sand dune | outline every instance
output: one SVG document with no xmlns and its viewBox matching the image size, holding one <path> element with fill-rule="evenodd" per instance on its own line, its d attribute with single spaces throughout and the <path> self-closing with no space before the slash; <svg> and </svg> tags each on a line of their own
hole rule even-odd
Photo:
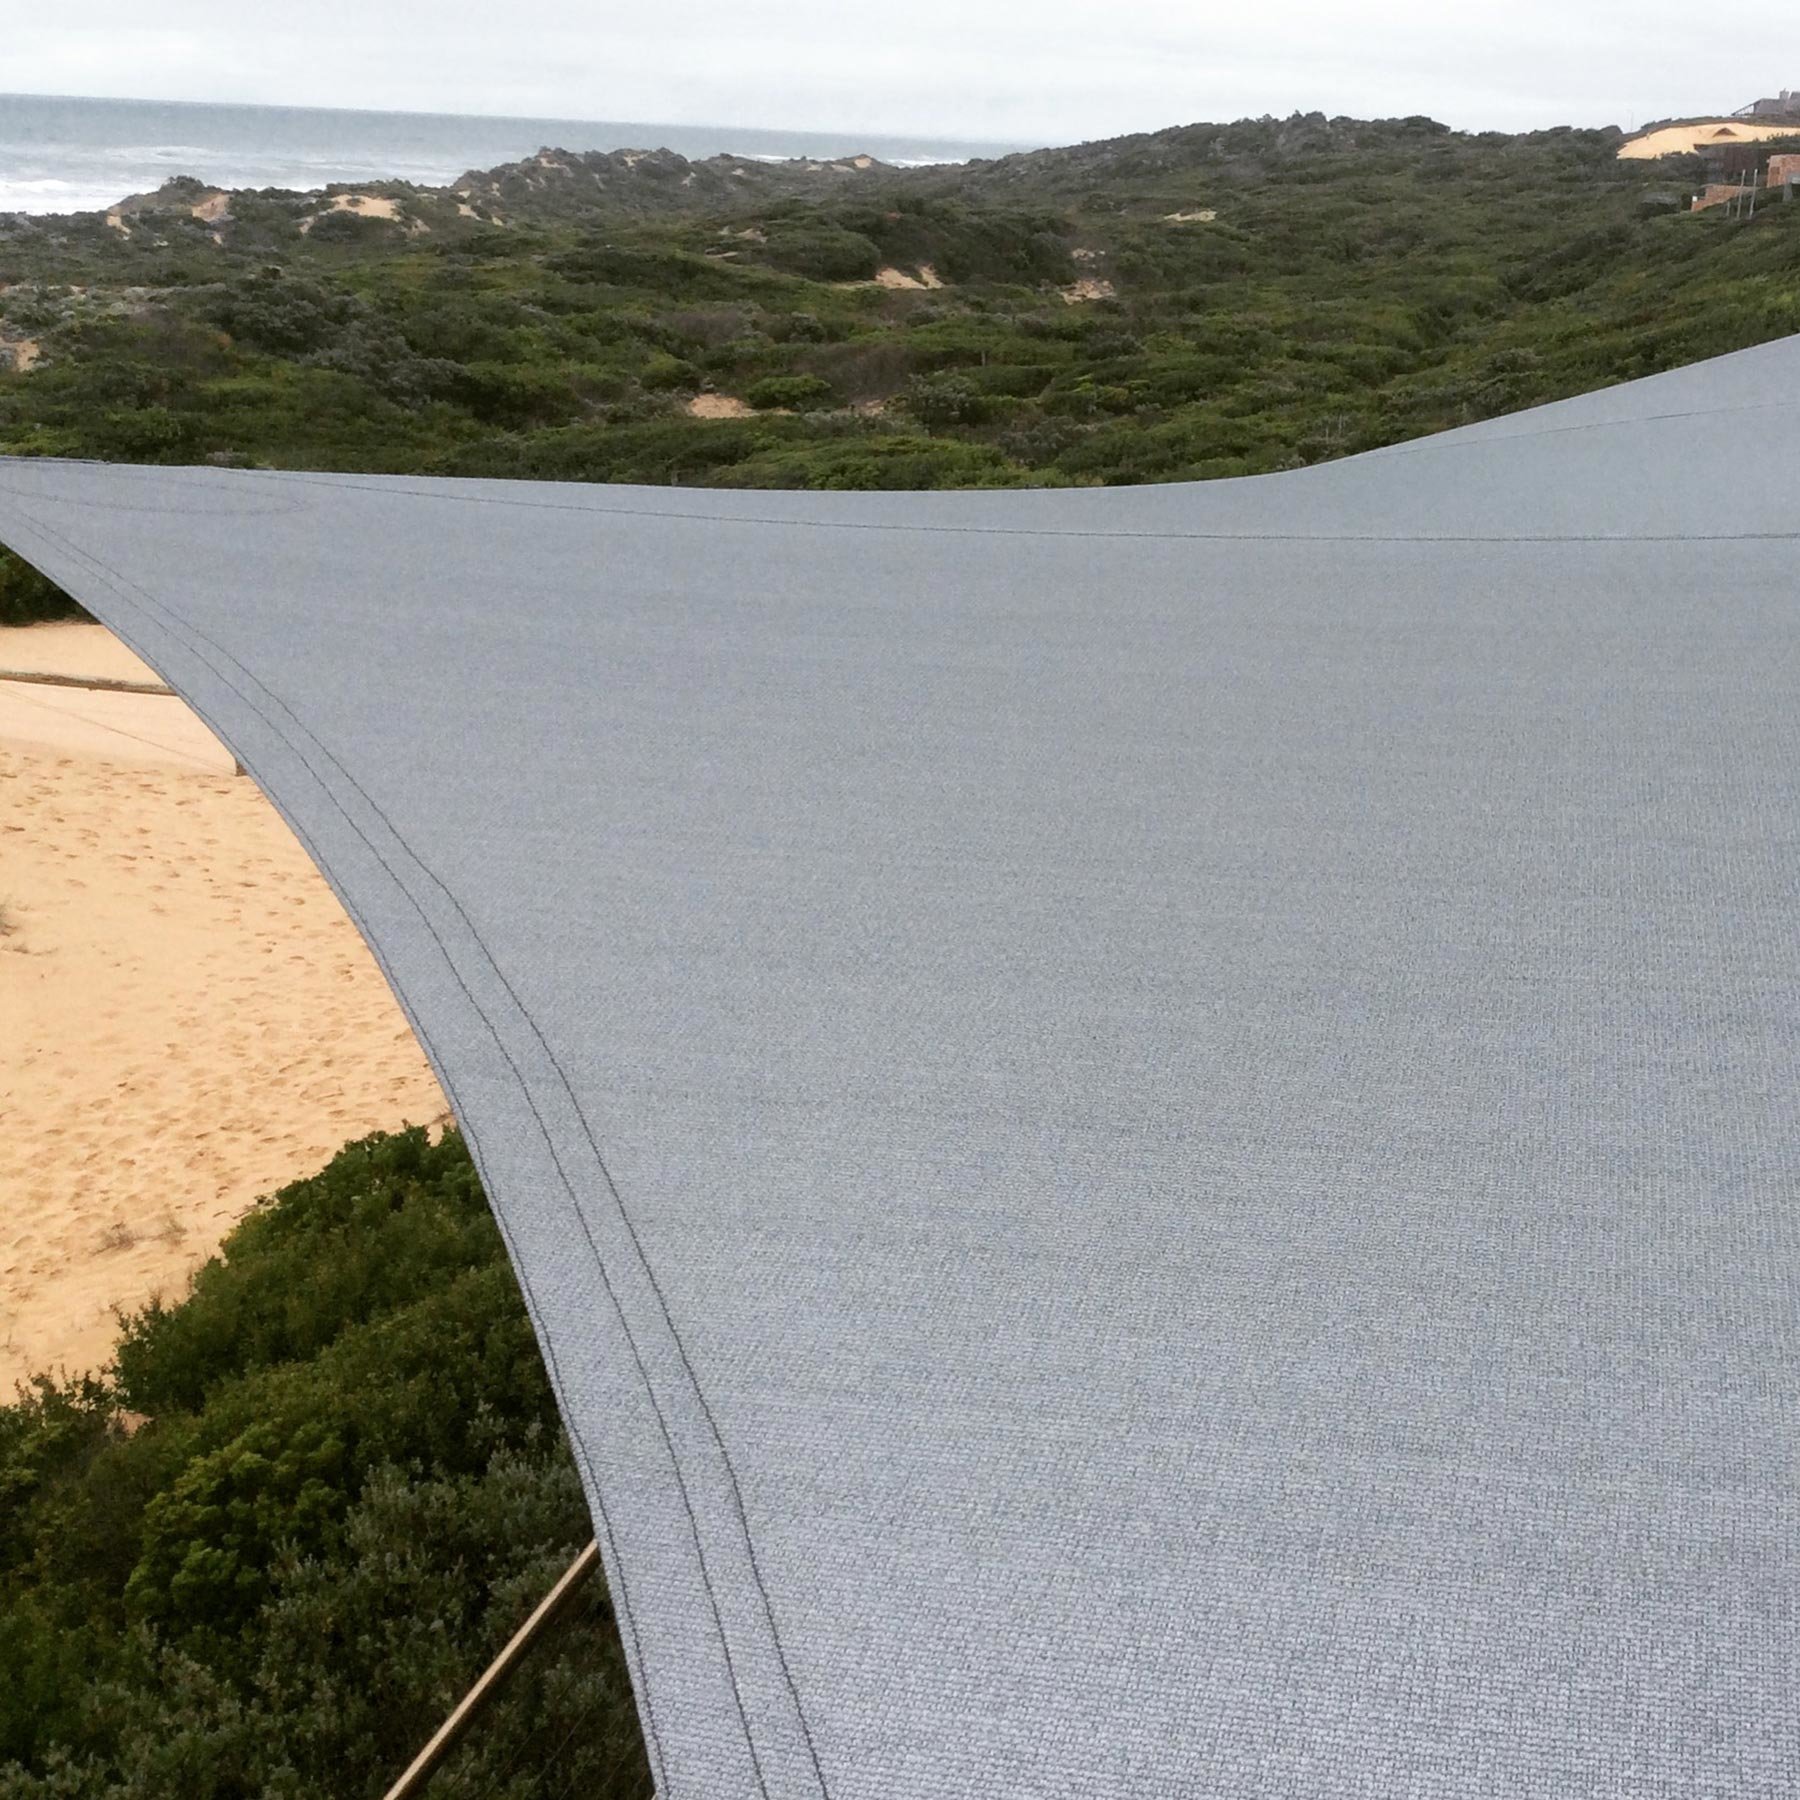
<svg viewBox="0 0 1800 1800">
<path fill-rule="evenodd" d="M 404 1018 L 354 928 L 287 828 L 204 725 L 176 699 L 0 682 L 0 1015 L 8 1022 L 0 1090 L 0 1392 L 39 1367 L 102 1362 L 112 1341 L 112 1308 L 174 1293 L 260 1193 L 319 1166 L 345 1140 L 379 1127 L 441 1120 L 445 1102 Z M 82 625 L 0 631 L 0 668 L 156 679 L 101 627 Z"/>
<path fill-rule="evenodd" d="M 1736 119 L 1715 119 L 1665 127 L 1630 139 L 1621 146 L 1617 154 L 1622 159 L 1653 159 L 1670 155 L 1687 154 L 1703 146 L 1800 135 L 1800 127 L 1790 123 L 1771 125 Z"/>
<path fill-rule="evenodd" d="M 686 401 L 685 410 L 689 416 L 702 419 L 734 419 L 752 416 L 754 410 L 744 401 L 736 397 L 716 394 L 700 394 Z"/>
</svg>

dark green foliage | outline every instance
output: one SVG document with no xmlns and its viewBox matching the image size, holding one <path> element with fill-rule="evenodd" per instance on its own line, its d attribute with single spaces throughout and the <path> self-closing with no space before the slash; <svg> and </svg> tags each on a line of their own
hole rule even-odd
<svg viewBox="0 0 1800 1800">
<path fill-rule="evenodd" d="M 322 350 L 365 315 L 366 310 L 355 296 L 306 278 L 285 276 L 272 268 L 222 290 L 205 305 L 204 314 L 249 347 L 279 354 L 297 355 Z"/>
<path fill-rule="evenodd" d="M 145 462 L 178 461 L 193 441 L 190 423 L 184 416 L 160 404 L 151 403 L 132 408 L 110 411 L 89 427 L 88 442 L 91 453 L 104 460 Z"/>
<path fill-rule="evenodd" d="M 807 216 L 779 221 L 769 227 L 762 255 L 774 267 L 786 273 L 821 282 L 854 281 L 872 277 L 881 261 L 880 249 L 870 238 L 825 217 Z"/>
<path fill-rule="evenodd" d="M 0 547 L 0 626 L 21 625 L 44 620 L 85 617 L 82 609 L 56 585 L 4 547 Z"/>
<path fill-rule="evenodd" d="M 907 435 L 888 435 L 880 437 L 852 436 L 830 443 L 783 450 L 771 447 L 742 460 L 719 476 L 721 484 L 751 487 L 813 487 L 826 489 L 903 490 L 1010 485 L 1018 479 L 1016 470 L 994 446 Z"/>
<path fill-rule="evenodd" d="M 460 475 L 536 479 L 610 481 L 661 484 L 724 481 L 735 470 L 777 447 L 789 447 L 802 456 L 811 436 L 807 422 L 795 416 L 767 416 L 723 421 L 697 431 L 687 419 L 671 418 L 586 426 L 485 440 L 439 462 L 437 472 Z"/>
<path fill-rule="evenodd" d="M 767 324 L 767 331 L 772 341 L 780 343 L 815 343 L 828 341 L 832 335 L 830 327 L 813 313 L 799 311 L 770 319 Z"/>
<path fill-rule="evenodd" d="M 828 401 L 832 394 L 831 383 L 817 376 L 806 374 L 768 376 L 750 385 L 745 396 L 750 405 L 759 409 L 776 409 L 799 410 Z"/>
<path fill-rule="evenodd" d="M 713 296 L 734 298 L 739 288 L 730 271 L 717 266 L 705 258 L 662 243 L 619 244 L 589 240 L 578 246 L 543 258 L 546 270 L 555 275 L 624 292 L 646 291 L 662 296 L 681 296 L 689 300 Z"/>
<path fill-rule="evenodd" d="M 211 1384 L 255 1369 L 310 1359 L 337 1340 L 350 1325 L 383 1316 L 468 1269 L 496 1261 L 497 1237 L 469 1159 L 454 1136 L 433 1147 L 415 1132 L 348 1145 L 323 1173 L 285 1188 L 276 1202 L 251 1212 L 234 1230 L 226 1254 L 198 1271 L 190 1297 L 175 1308 L 153 1302 L 134 1318 L 117 1349 L 118 1386 L 127 1406 L 150 1414 L 199 1410 Z M 299 1287 L 291 1279 L 298 1268 L 309 1272 Z"/>
<path fill-rule="evenodd" d="M 639 381 L 645 389 L 655 392 L 678 390 L 694 391 L 700 386 L 702 378 L 700 370 L 691 361 L 660 351 L 651 355 L 639 372 Z"/>
<path fill-rule="evenodd" d="M 0 1414 L 0 1797 L 378 1795 L 592 1531 L 516 1284 L 461 1140 L 410 1131 L 350 1146 L 317 1177 L 291 1185 L 243 1221 L 179 1306 L 154 1305 L 125 1323 L 114 1372 L 70 1382 L 42 1379 Z M 536 1657 L 441 1778 L 446 1794 L 476 1792 L 517 1756 L 512 1795 L 531 1792 L 552 1746 L 567 1738 L 555 1777 L 616 1800 L 649 1792 L 614 1622 L 598 1586 L 594 1601 Z"/>
<path fill-rule="evenodd" d="M 361 244 L 370 240 L 394 235 L 400 228 L 395 221 L 369 216 L 362 216 L 348 209 L 339 209 L 326 212 L 316 218 L 309 229 L 315 244 Z"/>
<path fill-rule="evenodd" d="M 901 397 L 905 410 L 928 429 L 977 424 L 990 415 L 992 409 L 974 382 L 960 375 L 937 375 L 917 378 L 910 382 Z"/>
<path fill-rule="evenodd" d="M 274 1549 L 278 1544 L 301 1555 L 317 1555 L 340 1518 L 346 1477 L 344 1442 L 326 1426 L 308 1419 L 289 1428 L 255 1424 L 222 1447 L 192 1460 L 171 1487 L 156 1494 L 145 1509 L 138 1561 L 125 1587 L 126 1613 L 173 1636 L 190 1637 L 202 1631 L 221 1644 L 237 1639 L 269 1594 Z"/>
</svg>

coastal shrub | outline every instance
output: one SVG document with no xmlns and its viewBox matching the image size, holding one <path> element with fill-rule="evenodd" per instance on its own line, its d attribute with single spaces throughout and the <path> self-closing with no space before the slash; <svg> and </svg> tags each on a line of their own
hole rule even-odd
<svg viewBox="0 0 1800 1800">
<path fill-rule="evenodd" d="M 829 401 L 832 396 L 831 384 L 820 377 L 810 374 L 771 375 L 750 385 L 744 396 L 752 407 L 761 410 L 780 408 L 797 411 Z"/>
<path fill-rule="evenodd" d="M 805 310 L 781 315 L 767 321 L 766 330 L 772 341 L 779 343 L 823 343 L 831 340 L 834 334 L 831 328 L 814 313 Z"/>
<path fill-rule="evenodd" d="M 915 366 L 915 357 L 905 341 L 886 336 L 858 337 L 803 352 L 804 367 L 829 382 L 833 389 L 852 401 L 888 398 L 898 389 Z"/>
<path fill-rule="evenodd" d="M 691 361 L 665 352 L 656 352 L 649 357 L 639 373 L 639 380 L 645 388 L 654 391 L 695 391 L 701 386 L 703 377 L 699 368 Z"/>
<path fill-rule="evenodd" d="M 1049 416 L 1034 407 L 1015 416 L 996 439 L 997 445 L 1006 456 L 1025 467 L 1040 468 L 1056 462 L 1082 435 L 1082 427 L 1071 419 Z"/>
<path fill-rule="evenodd" d="M 761 257 L 776 269 L 814 281 L 829 282 L 872 279 L 881 261 L 881 251 L 869 237 L 826 221 L 785 221 L 772 226 L 760 251 Z"/>
<path fill-rule="evenodd" d="M 315 1177 L 286 1187 L 247 1216 L 178 1304 L 150 1306 L 126 1322 L 112 1370 L 74 1379 L 40 1378 L 0 1411 L 0 1797 L 9 1800 L 379 1794 L 592 1532 L 511 1267 L 460 1138 L 407 1131 L 352 1144 Z M 600 1582 L 496 1700 L 450 1770 L 473 1791 L 536 1793 L 542 1776 L 609 1800 L 648 1800 L 649 1780 L 613 1616 Z"/>
<path fill-rule="evenodd" d="M 734 307 L 690 308 L 673 309 L 662 321 L 664 328 L 681 342 L 706 350 L 716 350 L 735 343 L 744 343 L 750 339 L 750 321 L 745 309 Z"/>
<path fill-rule="evenodd" d="M 990 402 L 971 380 L 959 375 L 914 377 L 900 396 L 901 407 L 921 423 L 932 430 L 979 423 L 992 412 Z"/>
<path fill-rule="evenodd" d="M 396 323 L 409 348 L 417 355 L 445 359 L 458 363 L 515 361 L 519 347 L 515 333 L 474 307 L 449 302 L 431 305 L 403 314 Z"/>
<path fill-rule="evenodd" d="M 108 412 L 89 426 L 88 443 L 92 453 L 104 459 L 145 462 L 180 460 L 191 445 L 195 431 L 192 420 L 159 404 Z"/>
<path fill-rule="evenodd" d="M 620 481 L 654 484 L 716 481 L 729 469 L 762 452 L 807 437 L 807 424 L 797 416 L 765 416 L 717 421 L 664 418 L 599 426 L 579 425 L 476 442 L 446 456 L 440 466 L 443 473 L 537 479 Z"/>
<path fill-rule="evenodd" d="M 154 1299 L 132 1317 L 114 1352 L 119 1390 L 130 1408 L 150 1414 L 200 1410 L 215 1385 L 256 1371 L 316 1357 L 356 1322 L 368 1323 L 415 1299 L 422 1289 L 493 1260 L 499 1243 L 470 1158 L 454 1133 L 433 1144 L 423 1132 L 407 1130 L 350 1144 L 319 1174 L 290 1184 L 273 1203 L 255 1208 L 235 1228 L 224 1254 L 202 1265 L 184 1302 L 170 1306 Z M 301 1288 L 290 1284 L 295 1266 L 315 1271 Z"/>
<path fill-rule="evenodd" d="M 771 346 L 768 341 L 753 335 L 748 335 L 700 352 L 696 360 L 702 371 L 724 377 L 729 381 L 740 379 L 746 374 L 766 364 Z"/>
<path fill-rule="evenodd" d="M 441 369 L 442 390 L 470 412 L 479 422 L 511 429 L 536 425 L 562 423 L 580 415 L 584 408 L 565 367 L 520 366 L 515 364 L 478 362 L 459 365 L 452 363 L 427 365 L 434 370 Z"/>
<path fill-rule="evenodd" d="M 266 272 L 229 285 L 207 302 L 206 313 L 231 335 L 256 348 L 280 354 L 298 354 L 323 349 L 357 317 L 363 306 L 354 296 L 333 291 L 315 280 Z"/>
<path fill-rule="evenodd" d="M 979 206 L 954 195 L 925 196 L 896 194 L 893 204 L 837 203 L 819 207 L 811 216 L 815 230 L 841 230 L 871 242 L 879 260 L 912 271 L 931 267 L 942 280 L 959 284 L 978 282 L 1055 282 L 1069 279 L 1068 221 L 1052 210 L 990 202 Z"/>
<path fill-rule="evenodd" d="M 316 217 L 310 228 L 310 236 L 315 244 L 353 244 L 395 233 L 403 229 L 398 222 L 371 215 L 365 215 L 349 209 L 332 209 Z"/>
<path fill-rule="evenodd" d="M 47 620 L 86 617 L 82 608 L 50 580 L 10 551 L 0 546 L 0 626 L 17 626 Z"/>
<path fill-rule="evenodd" d="M 902 434 L 883 436 L 858 433 L 827 443 L 808 443 L 778 450 L 766 450 L 727 470 L 718 472 L 721 485 L 864 490 L 905 490 L 1014 485 L 1020 473 L 997 449 L 988 445 Z"/>
<path fill-rule="evenodd" d="M 553 252 L 544 259 L 546 269 L 554 274 L 618 289 L 645 290 L 690 301 L 708 297 L 736 298 L 741 284 L 728 267 L 722 268 L 708 257 L 661 245 L 623 245 L 586 237 L 571 248 Z"/>
</svg>

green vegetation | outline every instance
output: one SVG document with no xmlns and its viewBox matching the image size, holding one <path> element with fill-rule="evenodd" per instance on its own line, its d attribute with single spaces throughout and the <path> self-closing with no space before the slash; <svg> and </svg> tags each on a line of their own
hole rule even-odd
<svg viewBox="0 0 1800 1800">
<path fill-rule="evenodd" d="M 1682 211 L 1700 164 L 1620 162 L 1616 130 L 1462 135 L 1420 118 L 1372 123 L 1312 116 L 1179 129 L 945 171 L 689 164 L 676 157 L 551 157 L 470 179 L 455 195 L 386 185 L 397 220 L 319 212 L 318 197 L 238 194 L 223 221 L 189 216 L 200 188 L 176 184 L 112 229 L 97 218 L 0 223 L 0 341 L 29 335 L 43 359 L 27 374 L 0 374 L 0 452 L 139 460 L 731 486 L 920 487 L 1116 483 L 1251 474 L 1338 456 L 1656 371 L 1800 329 L 1800 208 L 1771 203 L 1748 221 Z M 0 611 L 17 618 L 56 602 L 0 559 Z M 703 393 L 742 400 L 749 417 L 692 417 Z"/>
<path fill-rule="evenodd" d="M 55 585 L 17 557 L 0 548 L 0 626 L 15 625 L 76 615 L 80 610 Z"/>
<path fill-rule="evenodd" d="M 126 1322 L 111 1373 L 36 1384 L 0 1415 L 0 1795 L 9 1800 L 379 1795 L 593 1532 L 527 1317 L 467 1152 L 453 1133 L 434 1146 L 418 1129 L 349 1146 L 318 1176 L 287 1187 L 242 1222 L 180 1306 L 153 1306 Z M 594 1601 L 541 1646 L 432 1786 L 445 1795 L 536 1795 L 546 1770 L 584 1794 L 635 1800 L 651 1791 L 613 1617 L 596 1582 Z"/>
</svg>

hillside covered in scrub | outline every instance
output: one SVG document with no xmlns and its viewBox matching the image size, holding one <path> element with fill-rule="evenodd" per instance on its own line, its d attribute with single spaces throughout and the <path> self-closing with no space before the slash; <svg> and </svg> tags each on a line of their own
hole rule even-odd
<svg viewBox="0 0 1800 1800">
<path fill-rule="evenodd" d="M 1770 204 L 1748 221 L 1683 210 L 1698 165 L 1620 161 L 1616 130 L 1461 135 L 1425 119 L 1363 122 L 1316 116 L 1174 130 L 958 167 L 900 171 L 867 161 L 778 165 L 633 152 L 578 157 L 553 152 L 434 191 L 397 186 L 309 195 L 218 193 L 180 182 L 105 215 L 0 221 L 0 447 L 13 454 L 606 481 L 861 488 L 1114 483 L 1250 474 L 1338 456 L 1659 370 L 1800 329 L 1800 208 Z M 0 580 L 0 611 L 36 608 L 18 573 Z"/>
</svg>

